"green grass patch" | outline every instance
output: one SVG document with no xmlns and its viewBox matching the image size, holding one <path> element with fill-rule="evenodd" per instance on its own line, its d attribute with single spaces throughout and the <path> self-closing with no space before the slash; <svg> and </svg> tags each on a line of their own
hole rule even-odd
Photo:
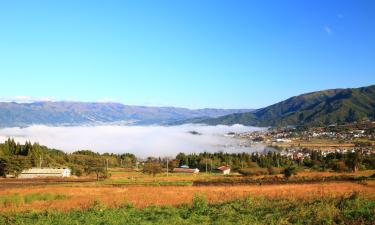
<svg viewBox="0 0 375 225">
<path fill-rule="evenodd" d="M 245 199 L 232 201 L 219 204 L 208 204 L 204 196 L 199 195 L 195 195 L 193 199 L 193 204 L 189 205 L 182 205 L 177 207 L 165 206 L 154 206 L 142 209 L 136 208 L 129 204 L 116 208 L 109 208 L 99 203 L 97 203 L 89 209 L 64 212 L 55 212 L 51 211 L 18 213 L 6 213 L 0 214 L 0 224 L 41 224 L 45 225 L 52 224 L 109 224 L 113 225 L 118 224 L 171 224 L 202 225 L 215 224 L 219 225 L 232 224 L 343 224 L 373 224 L 374 219 L 375 202 L 372 200 L 360 198 L 354 193 L 352 196 L 344 198 L 331 198 L 311 200 L 269 200 L 265 198 L 255 198 L 249 197 Z"/>
<path fill-rule="evenodd" d="M 23 201 L 23 197 L 18 194 L 13 194 L 15 195 L 10 195 L 0 196 L 0 206 L 5 207 L 16 206 L 20 205 Z"/>
<path fill-rule="evenodd" d="M 116 180 L 109 180 L 101 181 L 102 184 L 113 185 L 135 185 L 154 186 L 191 186 L 193 185 L 193 181 L 148 181 L 140 180 L 122 179 L 118 179 Z"/>
<path fill-rule="evenodd" d="M 62 194 L 44 193 L 32 193 L 30 194 L 23 195 L 17 194 L 1 196 L 0 197 L 0 206 L 5 207 L 15 206 L 19 206 L 21 204 L 29 204 L 35 201 L 45 201 L 62 200 L 67 198 L 67 196 Z"/>
<path fill-rule="evenodd" d="M 31 203 L 35 201 L 48 201 L 59 200 L 63 200 L 67 198 L 67 196 L 65 195 L 60 194 L 44 193 L 34 193 L 26 195 L 22 198 L 24 198 L 24 202 L 27 204 Z"/>
</svg>

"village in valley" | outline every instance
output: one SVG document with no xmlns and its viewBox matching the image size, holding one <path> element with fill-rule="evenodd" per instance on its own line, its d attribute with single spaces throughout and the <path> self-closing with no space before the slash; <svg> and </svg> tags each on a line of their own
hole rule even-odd
<svg viewBox="0 0 375 225">
<path fill-rule="evenodd" d="M 291 126 L 280 128 L 270 128 L 263 131 L 258 131 L 246 133 L 241 133 L 233 135 L 235 137 L 244 140 L 246 140 L 248 145 L 260 143 L 274 148 L 278 150 L 282 156 L 286 156 L 295 160 L 301 160 L 311 157 L 311 151 L 319 151 L 324 157 L 328 154 L 354 152 L 358 150 L 365 155 L 375 154 L 375 122 L 369 121 L 346 124 L 333 124 L 321 127 L 295 127 Z"/>
<path fill-rule="evenodd" d="M 295 225 L 375 225 L 375 0 L 316 1 L 276 0 L 259 1 L 197 0 L 123 0 L 93 1 L 82 0 L 52 1 L 18 0 L 0 2 L 0 225 Z"/>
<path fill-rule="evenodd" d="M 218 178 L 215 174 L 231 175 L 237 177 L 242 175 L 255 174 L 267 175 L 264 171 L 268 168 L 270 175 L 282 172 L 281 168 L 296 163 L 301 171 L 305 170 L 326 171 L 355 172 L 360 168 L 374 168 L 375 140 L 375 123 L 370 121 L 356 123 L 336 124 L 320 127 L 294 127 L 270 128 L 258 131 L 239 133 L 231 132 L 225 135 L 240 140 L 244 147 L 261 144 L 265 146 L 264 152 L 234 153 L 217 152 L 213 153 L 205 152 L 189 154 L 180 153 L 175 158 L 169 157 L 160 158 L 149 157 L 145 159 L 138 158 L 134 155 L 126 153 L 121 155 L 111 154 L 101 154 L 89 151 L 78 151 L 64 156 L 65 163 L 59 163 L 57 156 L 46 147 L 26 142 L 25 146 L 17 143 L 12 139 L 8 139 L 2 146 L 4 152 L 13 152 L 14 158 L 19 162 L 9 161 L 3 161 L 1 170 L 4 177 L 21 179 L 34 178 L 51 178 L 76 179 L 80 180 L 95 176 L 97 180 L 108 180 L 114 182 L 111 171 L 125 169 L 129 172 L 149 174 L 153 177 L 160 174 L 170 176 L 174 174 L 192 174 L 205 173 L 205 180 L 209 174 L 214 174 L 213 178 Z M 359 155 L 361 159 L 352 171 L 349 155 Z M 253 173 L 245 170 L 252 170 L 257 171 Z M 196 175 L 193 179 L 188 179 L 189 181 L 197 179 Z M 131 182 L 135 181 L 132 176 Z"/>
</svg>

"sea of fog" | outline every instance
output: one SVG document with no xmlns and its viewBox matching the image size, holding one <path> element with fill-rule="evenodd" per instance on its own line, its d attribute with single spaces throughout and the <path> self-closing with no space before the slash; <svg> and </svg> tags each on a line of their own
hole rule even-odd
<svg viewBox="0 0 375 225">
<path fill-rule="evenodd" d="M 174 156 L 180 152 L 189 153 L 206 151 L 211 152 L 223 151 L 226 152 L 246 152 L 263 151 L 265 146 L 259 145 L 255 145 L 249 146 L 242 140 L 225 135 L 229 132 L 233 132 L 237 133 L 261 130 L 264 128 L 251 127 L 240 125 L 226 126 L 222 125 L 216 126 L 211 126 L 187 124 L 178 126 L 87 126 L 65 127 L 54 127 L 38 125 L 24 128 L 6 128 L 0 129 L 0 141 L 2 142 L 9 137 L 13 138 L 18 142 L 23 143 L 28 140 L 39 143 L 46 146 L 70 152 L 83 149 L 89 149 L 98 152 L 123 153 L 127 152 L 135 154 L 139 157 L 156 156 Z M 198 132 L 199 134 L 192 134 L 192 131 Z"/>
</svg>

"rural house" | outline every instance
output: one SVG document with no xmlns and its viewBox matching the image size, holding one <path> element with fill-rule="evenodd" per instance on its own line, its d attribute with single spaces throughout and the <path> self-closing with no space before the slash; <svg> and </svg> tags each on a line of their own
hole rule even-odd
<svg viewBox="0 0 375 225">
<path fill-rule="evenodd" d="M 230 167 L 226 166 L 222 166 L 218 167 L 215 171 L 223 174 L 226 175 L 230 174 Z"/>
<path fill-rule="evenodd" d="M 70 177 L 71 171 L 69 168 L 31 168 L 29 169 L 24 170 L 19 174 L 18 178 L 29 178 L 48 177 Z"/>
</svg>

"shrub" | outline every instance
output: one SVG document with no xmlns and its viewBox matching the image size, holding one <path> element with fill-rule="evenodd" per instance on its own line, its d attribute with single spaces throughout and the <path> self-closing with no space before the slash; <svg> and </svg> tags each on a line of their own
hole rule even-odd
<svg viewBox="0 0 375 225">
<path fill-rule="evenodd" d="M 267 168 L 243 168 L 245 169 L 241 169 L 240 168 L 239 173 L 245 176 L 252 176 L 265 175 L 269 174 L 269 172 Z"/>
<path fill-rule="evenodd" d="M 339 161 L 335 163 L 333 167 L 333 170 L 337 172 L 346 172 L 348 171 L 348 167 L 346 166 L 345 162 L 341 161 Z"/>
<path fill-rule="evenodd" d="M 289 166 L 285 168 L 283 172 L 283 173 L 286 178 L 290 178 L 292 175 L 296 175 L 297 173 L 297 168 L 294 166 Z"/>
<path fill-rule="evenodd" d="M 192 204 L 192 210 L 194 213 L 201 214 L 205 213 L 208 209 L 208 205 L 207 200 L 205 196 L 200 194 L 194 194 Z"/>
</svg>

